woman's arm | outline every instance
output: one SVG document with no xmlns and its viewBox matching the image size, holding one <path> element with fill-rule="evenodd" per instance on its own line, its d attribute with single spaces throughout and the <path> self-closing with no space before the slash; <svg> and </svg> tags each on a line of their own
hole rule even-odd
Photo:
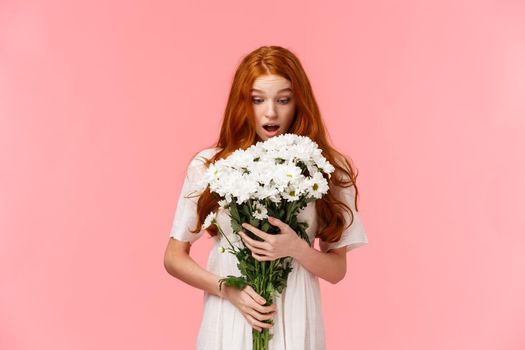
<svg viewBox="0 0 525 350">
<path fill-rule="evenodd" d="M 223 284 L 221 290 L 218 289 L 220 277 L 204 269 L 191 258 L 189 254 L 191 245 L 190 243 L 170 238 L 165 252 L 164 261 L 164 265 L 169 274 L 194 287 L 207 291 L 207 292 L 226 299 L 239 309 L 239 310 L 251 326 L 259 331 L 263 328 L 271 328 L 274 324 L 263 322 L 275 316 L 276 304 L 266 305 L 266 300 L 256 293 L 254 289 L 248 285 L 240 289 Z"/>
<path fill-rule="evenodd" d="M 319 251 L 314 248 L 309 246 L 307 242 L 298 236 L 296 232 L 292 229 L 287 224 L 276 218 L 268 217 L 269 223 L 280 228 L 280 233 L 275 235 L 269 234 L 247 223 L 241 224 L 244 228 L 263 239 L 263 241 L 257 241 L 251 238 L 241 230 L 239 233 L 245 244 L 252 252 L 252 256 L 257 260 L 262 261 L 269 261 L 288 256 L 295 258 L 302 265 L 313 274 L 330 282 L 335 284 L 342 280 L 346 273 L 346 247 L 339 248 L 330 250 L 326 253 Z"/>
<path fill-rule="evenodd" d="M 219 281 L 220 277 L 204 269 L 191 258 L 189 254 L 191 245 L 189 242 L 185 242 L 170 238 L 164 256 L 164 264 L 165 268 L 169 274 L 179 279 L 192 286 L 200 289 L 217 296 L 224 297 L 224 288 L 219 289 Z"/>
<path fill-rule="evenodd" d="M 295 256 L 293 256 L 298 262 L 313 274 L 330 282 L 333 284 L 340 282 L 346 274 L 347 267 L 346 258 L 346 247 L 332 249 L 325 253 L 309 246 L 306 241 L 302 240 L 299 248 Z"/>
</svg>

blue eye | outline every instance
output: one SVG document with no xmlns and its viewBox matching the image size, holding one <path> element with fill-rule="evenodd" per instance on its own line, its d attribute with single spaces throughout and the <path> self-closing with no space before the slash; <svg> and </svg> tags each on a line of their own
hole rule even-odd
<svg viewBox="0 0 525 350">
<path fill-rule="evenodd" d="M 282 103 L 282 104 L 286 104 L 289 103 L 290 99 L 282 99 L 278 101 Z"/>
<path fill-rule="evenodd" d="M 252 102 L 256 104 L 258 104 L 262 102 L 262 101 L 261 99 L 253 98 L 252 97 Z"/>
</svg>

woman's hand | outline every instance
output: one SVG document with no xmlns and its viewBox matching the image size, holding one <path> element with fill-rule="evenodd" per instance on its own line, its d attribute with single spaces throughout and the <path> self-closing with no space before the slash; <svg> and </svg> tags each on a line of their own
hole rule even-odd
<svg viewBox="0 0 525 350">
<path fill-rule="evenodd" d="M 242 226 L 257 236 L 263 239 L 262 242 L 252 239 L 242 231 L 238 232 L 245 244 L 252 252 L 252 256 L 259 261 L 270 261 L 287 256 L 296 257 L 300 251 L 307 242 L 300 238 L 294 230 L 290 226 L 278 219 L 270 216 L 268 220 L 272 225 L 277 226 L 280 230 L 280 234 L 269 234 L 261 230 L 256 228 L 248 223 L 243 223 Z"/>
<path fill-rule="evenodd" d="M 262 327 L 267 328 L 273 327 L 272 323 L 261 322 L 275 317 L 276 308 L 275 304 L 264 306 L 266 302 L 249 284 L 242 289 L 241 289 L 223 284 L 224 291 L 223 296 L 228 300 L 240 311 L 251 326 L 260 332 L 262 331 Z"/>
</svg>

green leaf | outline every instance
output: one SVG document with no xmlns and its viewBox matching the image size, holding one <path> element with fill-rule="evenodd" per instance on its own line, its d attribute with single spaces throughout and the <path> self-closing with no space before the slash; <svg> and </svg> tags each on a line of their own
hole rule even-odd
<svg viewBox="0 0 525 350">
<path fill-rule="evenodd" d="M 240 289 L 244 288 L 248 283 L 244 277 L 240 277 L 229 275 L 225 278 L 223 278 L 219 280 L 219 288 L 221 289 L 223 283 L 227 284 L 226 285 L 234 287 Z"/>
<path fill-rule="evenodd" d="M 232 201 L 230 204 L 230 212 L 232 217 L 236 222 L 240 222 L 240 216 L 238 211 L 237 204 L 236 202 Z"/>
<path fill-rule="evenodd" d="M 250 210 L 249 205 L 245 204 L 242 204 L 241 207 L 241 211 L 245 216 L 250 217 L 252 215 Z"/>
<path fill-rule="evenodd" d="M 259 220 L 254 217 L 250 217 L 249 222 L 252 226 L 258 227 L 260 222 Z"/>
<path fill-rule="evenodd" d="M 263 231 L 268 232 L 269 228 L 270 230 L 270 225 L 268 221 L 265 221 L 262 226 L 261 229 Z"/>
<path fill-rule="evenodd" d="M 231 222 L 231 227 L 233 231 L 234 232 L 238 232 L 242 230 L 243 228 L 238 221 L 232 219 Z"/>
</svg>

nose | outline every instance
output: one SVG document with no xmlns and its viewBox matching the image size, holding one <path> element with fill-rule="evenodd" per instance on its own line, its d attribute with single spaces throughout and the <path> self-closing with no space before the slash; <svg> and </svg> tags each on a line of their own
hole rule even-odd
<svg viewBox="0 0 525 350">
<path fill-rule="evenodd" d="M 265 114 L 268 118 L 272 118 L 277 116 L 275 105 L 273 101 L 270 101 L 266 109 Z"/>
</svg>

